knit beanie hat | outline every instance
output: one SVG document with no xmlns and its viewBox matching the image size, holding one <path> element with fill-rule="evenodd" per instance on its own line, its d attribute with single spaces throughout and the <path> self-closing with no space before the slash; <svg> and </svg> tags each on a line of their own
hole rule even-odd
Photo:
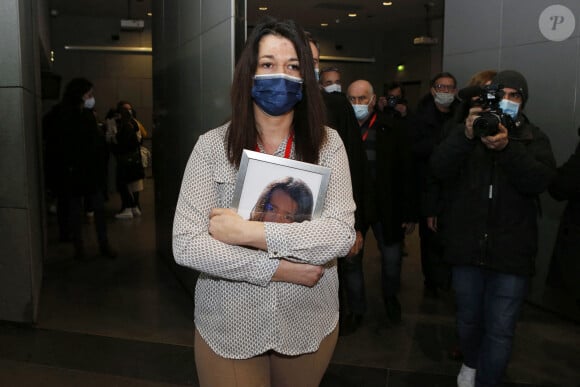
<svg viewBox="0 0 580 387">
<path fill-rule="evenodd" d="M 498 73 L 494 78 L 492 82 L 494 84 L 501 85 L 504 87 L 512 88 L 520 92 L 522 95 L 523 104 L 525 104 L 528 98 L 528 85 L 526 80 L 522 74 L 516 71 L 512 70 L 505 70 Z"/>
</svg>

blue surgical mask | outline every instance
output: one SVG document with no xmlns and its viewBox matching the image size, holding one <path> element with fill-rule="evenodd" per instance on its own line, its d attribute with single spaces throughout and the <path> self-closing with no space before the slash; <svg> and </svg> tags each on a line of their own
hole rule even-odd
<svg viewBox="0 0 580 387">
<path fill-rule="evenodd" d="M 279 74 L 263 74 L 254 76 L 254 84 L 252 88 L 251 94 L 256 104 L 267 114 L 273 116 L 279 116 L 288 112 L 302 99 L 302 79 L 281 73 Z"/>
<path fill-rule="evenodd" d="M 369 111 L 368 105 L 364 104 L 352 104 L 355 114 L 355 115 L 358 121 L 362 121 L 365 120 L 368 116 L 370 112 Z"/>
<path fill-rule="evenodd" d="M 320 78 L 320 72 L 318 68 L 316 68 L 314 69 L 315 73 L 315 77 L 317 82 L 319 82 Z"/>
<path fill-rule="evenodd" d="M 499 106 L 504 114 L 505 114 L 509 115 L 512 119 L 516 120 L 519 110 L 520 103 L 515 102 L 508 99 L 502 99 L 499 104 Z"/>
<path fill-rule="evenodd" d="M 370 113 L 369 107 L 372 102 L 373 102 L 374 96 L 373 94 L 368 104 L 354 104 L 352 105 L 355 113 L 355 115 L 358 121 L 362 121 L 366 119 Z"/>
</svg>

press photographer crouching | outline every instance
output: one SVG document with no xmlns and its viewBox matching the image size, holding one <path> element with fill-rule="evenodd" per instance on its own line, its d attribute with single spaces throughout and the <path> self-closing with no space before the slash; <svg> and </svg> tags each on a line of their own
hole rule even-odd
<svg viewBox="0 0 580 387">
<path fill-rule="evenodd" d="M 444 259 L 452 265 L 452 280 L 457 306 L 457 330 L 464 362 L 457 379 L 458 387 L 499 385 L 510 357 L 517 319 L 528 289 L 529 279 L 535 272 L 534 262 L 537 251 L 537 222 L 539 194 L 546 190 L 556 172 L 555 162 L 548 137 L 521 113 L 529 97 L 527 81 L 519 72 L 509 70 L 498 73 L 488 88 L 473 96 L 474 101 L 464 122 L 444 139 L 432 154 L 431 165 L 433 176 L 447 187 L 445 209 L 439 218 L 438 229 L 444 248 Z"/>
</svg>

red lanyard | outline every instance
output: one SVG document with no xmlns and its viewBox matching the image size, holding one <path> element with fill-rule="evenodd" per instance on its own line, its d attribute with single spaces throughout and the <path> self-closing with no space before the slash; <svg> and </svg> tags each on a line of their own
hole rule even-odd
<svg viewBox="0 0 580 387">
<path fill-rule="evenodd" d="M 294 137 L 294 133 L 292 131 L 287 141 L 286 148 L 285 146 L 284 158 L 287 158 L 287 160 L 290 156 L 291 151 Z M 255 151 L 259 152 L 261 151 L 257 143 L 255 146 Z"/>
<path fill-rule="evenodd" d="M 376 120 L 377 114 L 375 113 L 372 117 L 369 123 L 368 127 L 362 135 L 362 138 L 363 142 L 366 141 L 367 137 L 368 137 L 369 129 L 372 128 Z"/>
</svg>

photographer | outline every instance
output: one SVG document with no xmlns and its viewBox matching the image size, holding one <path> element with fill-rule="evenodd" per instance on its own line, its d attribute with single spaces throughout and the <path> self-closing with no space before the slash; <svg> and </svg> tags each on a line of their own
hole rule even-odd
<svg viewBox="0 0 580 387">
<path fill-rule="evenodd" d="M 462 128 L 450 133 L 432 153 L 431 164 L 433 176 L 449 187 L 445 212 L 440 215 L 439 230 L 444 248 L 444 257 L 453 267 L 453 286 L 456 294 L 457 312 L 457 327 L 464 363 L 457 378 L 458 386 L 496 386 L 500 383 L 510 356 L 517 318 L 526 295 L 530 277 L 535 273 L 534 263 L 537 250 L 537 237 L 538 195 L 545 191 L 555 174 L 555 162 L 548 138 L 521 113 L 528 98 L 528 87 L 525 78 L 519 72 L 507 70 L 497 74 L 489 90 L 496 90 L 490 97 L 498 100 L 497 107 L 472 106 Z M 473 124 L 483 117 L 487 120 L 488 133 L 478 136 Z M 493 111 L 494 118 L 499 118 L 499 122 L 494 129 L 491 116 Z"/>
<path fill-rule="evenodd" d="M 406 99 L 404 97 L 404 93 L 403 88 L 401 83 L 397 82 L 391 82 L 387 87 L 387 95 L 379 98 L 377 106 L 380 111 L 389 115 L 402 118 L 406 117 L 408 113 L 408 108 Z"/>
</svg>

